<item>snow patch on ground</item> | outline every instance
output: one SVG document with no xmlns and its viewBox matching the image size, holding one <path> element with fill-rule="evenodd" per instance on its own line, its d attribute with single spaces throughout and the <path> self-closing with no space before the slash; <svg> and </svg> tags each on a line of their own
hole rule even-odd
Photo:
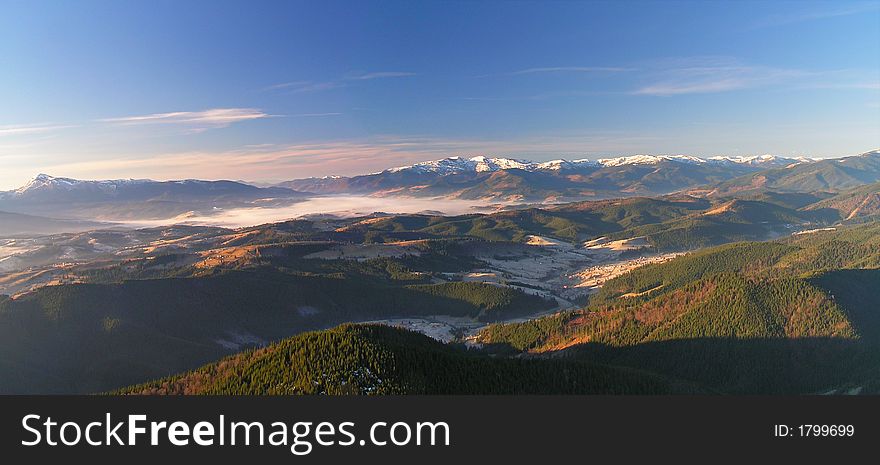
<svg viewBox="0 0 880 465">
<path fill-rule="evenodd" d="M 264 346 L 269 342 L 249 333 L 227 332 L 228 337 L 224 339 L 218 339 L 213 342 L 227 349 L 233 351 L 240 351 L 243 347 L 250 346 Z"/>
</svg>

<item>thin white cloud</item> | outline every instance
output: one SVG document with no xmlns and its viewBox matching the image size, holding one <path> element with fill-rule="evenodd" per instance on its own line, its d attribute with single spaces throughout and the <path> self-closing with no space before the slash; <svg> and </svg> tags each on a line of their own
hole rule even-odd
<svg viewBox="0 0 880 465">
<path fill-rule="evenodd" d="M 698 93 L 708 93 L 721 92 L 735 90 L 744 88 L 748 86 L 748 80 L 737 78 L 720 78 L 713 80 L 709 80 L 701 82 L 675 81 L 669 81 L 653 84 L 639 88 L 634 93 L 638 95 L 667 96 Z"/>
<path fill-rule="evenodd" d="M 286 115 L 289 117 L 300 117 L 304 118 L 321 117 L 325 117 L 340 116 L 344 113 L 336 112 L 326 112 L 324 113 L 308 113 L 296 114 Z"/>
<path fill-rule="evenodd" d="M 770 16 L 757 21 L 751 26 L 758 28 L 781 26 L 797 23 L 845 16 L 849 16 L 864 13 L 880 11 L 880 4 L 873 2 L 837 7 L 839 8 L 816 10 L 809 10 L 786 14 Z"/>
<path fill-rule="evenodd" d="M 292 81 L 290 82 L 286 82 L 268 86 L 262 89 L 264 91 L 269 91 L 285 89 L 292 88 L 297 88 L 311 84 L 311 81 Z"/>
<path fill-rule="evenodd" d="M 194 132 L 217 128 L 223 128 L 239 122 L 267 118 L 272 116 L 260 110 L 252 108 L 218 108 L 199 111 L 183 111 L 102 119 L 100 122 L 130 125 L 149 124 L 166 124 L 183 126 Z"/>
<path fill-rule="evenodd" d="M 328 81 L 294 81 L 276 84 L 264 88 L 263 91 L 269 91 L 286 90 L 293 93 L 308 93 L 317 92 L 347 87 L 349 82 L 373 80 L 391 78 L 409 77 L 416 76 L 418 73 L 398 71 L 379 71 L 374 72 L 350 74 L 342 78 Z"/>
<path fill-rule="evenodd" d="M 0 125 L 0 137 L 25 135 L 46 133 L 68 128 L 75 126 L 67 125 L 41 124 L 35 125 Z"/>
<path fill-rule="evenodd" d="M 876 81 L 871 81 L 867 82 L 847 82 L 825 83 L 818 83 L 809 85 L 808 88 L 825 89 L 845 89 L 868 90 L 880 90 L 880 82 Z"/>
<path fill-rule="evenodd" d="M 526 95 L 506 95 L 466 96 L 457 98 L 464 101 L 481 101 L 490 102 L 539 100 L 621 94 L 653 96 L 672 96 L 690 94 L 709 94 L 756 88 L 785 85 L 790 89 L 863 89 L 872 90 L 878 88 L 878 81 L 865 81 L 866 69 L 823 70 L 819 71 L 782 68 L 744 63 L 735 58 L 722 56 L 698 56 L 696 57 L 670 58 L 640 62 L 624 67 L 543 67 L 529 68 L 503 74 L 489 74 L 474 77 L 510 76 L 517 75 L 590 72 L 605 73 L 630 72 L 622 82 L 624 87 L 613 86 L 604 88 L 577 88 L 561 89 Z"/>
<path fill-rule="evenodd" d="M 591 67 L 568 66 L 564 67 L 541 67 L 531 68 L 510 72 L 509 75 L 519 75 L 545 73 L 593 73 L 597 72 L 601 73 L 606 72 L 621 72 L 632 71 L 632 68 L 612 67 Z"/>
<path fill-rule="evenodd" d="M 344 79 L 348 80 L 368 80 L 385 78 L 406 77 L 416 76 L 418 74 L 411 72 L 389 71 L 385 71 L 381 72 L 375 72 L 367 73 L 356 75 L 349 76 Z"/>
<path fill-rule="evenodd" d="M 798 70 L 743 64 L 734 59 L 721 57 L 695 57 L 660 61 L 654 71 L 647 73 L 651 81 L 642 85 L 633 91 L 634 95 L 670 96 L 688 94 L 715 93 L 773 85 L 816 74 Z"/>
<path fill-rule="evenodd" d="M 666 96 L 715 93 L 774 86 L 784 86 L 789 89 L 838 89 L 871 90 L 880 89 L 880 80 L 865 79 L 871 72 L 863 69 L 807 70 L 780 68 L 742 63 L 735 59 L 722 57 L 696 57 L 666 60 L 654 63 L 653 70 L 646 73 L 645 83 L 630 93 L 637 95 Z"/>
<path fill-rule="evenodd" d="M 623 94 L 626 92 L 612 91 L 586 90 L 562 90 L 560 91 L 551 91 L 533 94 L 501 97 L 479 97 L 471 96 L 458 98 L 458 100 L 474 102 L 504 102 L 527 101 L 539 101 L 563 98 L 578 98 L 605 95 Z"/>
<path fill-rule="evenodd" d="M 303 85 L 291 88 L 291 91 L 295 93 L 306 93 L 317 92 L 334 89 L 338 88 L 345 87 L 344 83 L 340 81 L 330 81 L 326 82 L 320 82 L 310 83 Z"/>
</svg>

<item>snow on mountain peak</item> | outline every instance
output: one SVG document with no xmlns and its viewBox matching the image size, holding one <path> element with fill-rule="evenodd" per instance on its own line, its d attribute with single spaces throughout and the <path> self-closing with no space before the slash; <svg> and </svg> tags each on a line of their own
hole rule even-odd
<svg viewBox="0 0 880 465">
<path fill-rule="evenodd" d="M 26 184 L 15 190 L 13 192 L 18 195 L 39 191 L 60 190 L 71 190 L 79 188 L 92 188 L 104 190 L 115 190 L 119 185 L 124 184 L 150 182 L 147 180 L 138 180 L 130 179 L 91 181 L 87 181 L 61 177 L 56 177 L 41 173 L 36 176 Z"/>
<path fill-rule="evenodd" d="M 708 163 L 760 165 L 775 165 L 793 162 L 798 160 L 777 157 L 772 155 L 742 156 L 719 156 L 704 158 L 686 155 L 645 155 L 644 154 L 611 158 L 603 158 L 594 162 L 587 159 L 579 159 L 573 160 L 559 159 L 543 162 L 533 162 L 519 159 L 486 157 L 482 155 L 469 158 L 454 156 L 438 160 L 424 162 L 384 170 L 391 173 L 402 172 L 431 173 L 442 175 L 479 172 L 492 172 L 502 170 L 518 169 L 528 171 L 550 171 L 569 170 L 588 166 L 603 167 L 617 167 L 627 165 L 652 165 L 664 162 L 674 162 L 690 164 L 703 164 Z"/>
<path fill-rule="evenodd" d="M 599 159 L 598 163 L 603 166 L 607 167 L 627 165 L 651 165 L 660 163 L 664 161 L 676 161 L 686 163 L 700 164 L 707 161 L 697 157 L 681 155 L 664 156 L 646 155 L 634 155 L 614 158 Z"/>
<path fill-rule="evenodd" d="M 66 178 L 58 178 L 42 173 L 40 173 L 27 183 L 14 191 L 18 194 L 21 194 L 30 191 L 52 187 L 54 185 L 71 185 L 78 181 Z"/>
<path fill-rule="evenodd" d="M 435 173 L 443 175 L 470 172 L 479 172 L 494 171 L 512 169 L 523 169 L 527 170 L 531 169 L 534 164 L 530 162 L 505 158 L 491 158 L 483 156 L 477 156 L 465 159 L 459 156 L 453 156 L 442 159 L 418 163 L 411 165 L 393 168 L 384 171 L 391 173 L 406 171 L 420 173 Z"/>
<path fill-rule="evenodd" d="M 564 160 L 566 159 L 558 159 L 534 164 L 535 170 L 545 170 L 554 171 L 575 169 L 579 167 L 594 166 L 599 166 L 599 163 L 586 159 Z"/>
<path fill-rule="evenodd" d="M 708 159 L 712 161 L 752 165 L 757 165 L 771 163 L 775 162 L 779 160 L 776 156 L 765 154 L 766 155 L 744 156 L 715 156 Z"/>
<path fill-rule="evenodd" d="M 469 161 L 474 163 L 474 169 L 478 172 L 503 170 L 512 169 L 516 169 L 531 170 L 534 165 L 532 162 L 505 158 L 487 158 L 483 156 L 478 156 L 470 159 Z"/>
</svg>

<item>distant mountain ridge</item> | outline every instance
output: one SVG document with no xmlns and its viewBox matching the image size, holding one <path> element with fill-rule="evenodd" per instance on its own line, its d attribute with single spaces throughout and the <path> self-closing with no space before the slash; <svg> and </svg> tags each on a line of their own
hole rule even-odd
<svg viewBox="0 0 880 465">
<path fill-rule="evenodd" d="M 21 187 L 0 193 L 0 211 L 55 218 L 109 221 L 133 219 L 159 219 L 172 217 L 201 209 L 224 208 L 249 205 L 255 201 L 276 201 L 302 198 L 305 194 L 281 187 L 262 188 L 235 181 L 207 181 L 190 179 L 175 181 L 156 181 L 144 179 L 93 180 L 81 180 L 40 174 Z"/>
<path fill-rule="evenodd" d="M 23 186 L 11 191 L 0 192 L 0 200 L 19 199 L 30 199 L 42 197 L 46 200 L 71 200 L 69 195 L 74 195 L 76 200 L 100 200 L 124 198 L 141 199 L 147 196 L 174 195 L 198 196 L 237 195 L 249 193 L 289 195 L 295 193 L 288 189 L 276 187 L 262 188 L 234 181 L 208 181 L 192 179 L 169 181 L 156 181 L 145 179 L 83 180 L 39 174 Z M 64 199 L 55 197 L 61 194 L 65 195 Z"/>
<path fill-rule="evenodd" d="M 559 201 L 593 199 L 638 195 L 660 195 L 695 186 L 720 182 L 766 169 L 787 167 L 801 163 L 811 163 L 810 159 L 777 157 L 770 155 L 702 158 L 684 155 L 634 155 L 615 158 L 565 160 L 561 159 L 539 162 L 509 158 L 495 158 L 483 156 L 468 158 L 457 156 L 388 169 L 375 173 L 350 177 L 339 176 L 299 179 L 278 184 L 295 190 L 322 194 L 397 195 L 426 197 L 441 196 L 478 200 L 507 201 Z"/>
<path fill-rule="evenodd" d="M 822 160 L 778 157 L 770 155 L 702 158 L 684 155 L 637 155 L 615 158 L 556 160 L 537 162 L 509 158 L 471 157 L 452 157 L 388 169 L 376 173 L 351 177 L 339 176 L 299 179 L 268 187 L 260 187 L 237 181 L 207 181 L 192 179 L 173 181 L 130 179 L 90 181 L 40 174 L 19 188 L 0 193 L 0 211 L 55 219 L 112 222 L 174 219 L 184 215 L 212 214 L 222 209 L 285 206 L 315 195 L 365 195 L 379 197 L 403 196 L 429 198 L 440 197 L 478 202 L 555 203 L 628 197 L 654 197 L 680 192 L 721 199 L 731 197 L 760 199 L 766 195 L 792 197 L 791 193 L 814 193 L 815 201 L 844 191 L 880 181 L 880 152 L 872 151 L 857 156 Z M 860 214 L 873 208 L 870 198 Z"/>
</svg>

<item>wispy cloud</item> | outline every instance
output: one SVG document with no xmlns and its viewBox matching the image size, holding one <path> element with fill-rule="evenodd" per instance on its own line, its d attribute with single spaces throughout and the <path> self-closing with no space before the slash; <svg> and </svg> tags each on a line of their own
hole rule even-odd
<svg viewBox="0 0 880 465">
<path fill-rule="evenodd" d="M 459 100 L 476 102 L 537 101 L 558 98 L 573 98 L 603 95 L 618 95 L 671 96 L 691 94 L 707 94 L 783 85 L 790 89 L 855 89 L 872 90 L 877 88 L 880 81 L 865 80 L 867 71 L 863 69 L 817 70 L 793 69 L 745 63 L 734 57 L 718 56 L 696 56 L 643 61 L 619 67 L 582 67 L 578 66 L 529 68 L 502 74 L 489 74 L 474 77 L 487 77 L 563 73 L 628 73 L 611 82 L 607 80 L 585 86 L 581 84 L 568 83 L 568 87 L 527 94 L 481 95 L 462 96 Z"/>
<path fill-rule="evenodd" d="M 593 67 L 571 66 L 567 66 L 563 67 L 538 67 L 519 70 L 508 73 L 510 75 L 523 75 L 528 74 L 551 73 L 607 73 L 632 71 L 632 68 L 612 67 Z"/>
<path fill-rule="evenodd" d="M 845 89 L 868 90 L 880 90 L 880 81 L 862 81 L 858 82 L 832 82 L 816 83 L 808 85 L 809 88 L 824 89 Z"/>
<path fill-rule="evenodd" d="M 293 88 L 297 88 L 311 84 L 313 84 L 309 81 L 290 81 L 292 82 L 287 82 L 271 85 L 263 88 L 262 91 L 269 91 L 286 89 Z"/>
<path fill-rule="evenodd" d="M 473 76 L 475 78 L 486 78 L 504 76 L 517 76 L 539 74 L 601 74 L 625 72 L 637 70 L 635 68 L 623 67 L 601 66 L 555 66 L 551 67 L 534 67 L 505 72 L 484 74 Z"/>
<path fill-rule="evenodd" d="M 347 80 L 367 80 L 387 78 L 404 77 L 409 77 L 418 75 L 412 72 L 388 71 L 383 71 L 381 72 L 375 72 L 352 75 L 345 78 Z"/>
<path fill-rule="evenodd" d="M 272 116 L 260 110 L 252 108 L 217 108 L 200 111 L 183 111 L 102 119 L 101 122 L 129 125 L 152 124 L 164 124 L 184 126 L 192 132 L 200 132 L 208 129 L 223 128 L 239 122 L 267 118 Z"/>
<path fill-rule="evenodd" d="M 298 118 L 296 117 L 303 118 L 307 118 L 318 117 L 316 118 L 325 117 L 340 116 L 344 113 L 336 112 L 326 112 L 324 113 L 308 113 L 296 114 L 286 115 L 289 117 Z"/>
<path fill-rule="evenodd" d="M 329 81 L 325 82 L 310 82 L 302 85 L 290 87 L 290 91 L 294 93 L 308 93 L 324 91 L 338 88 L 345 87 L 345 83 L 341 81 Z"/>
<path fill-rule="evenodd" d="M 338 79 L 327 81 L 294 81 L 276 84 L 264 88 L 263 91 L 271 91 L 286 90 L 293 93 L 308 93 L 317 92 L 346 87 L 350 83 L 357 81 L 364 81 L 380 79 L 408 77 L 416 76 L 418 73 L 398 71 L 377 71 L 379 72 L 353 73 Z"/>
<path fill-rule="evenodd" d="M 7 136 L 15 136 L 22 135 L 39 134 L 51 132 L 58 130 L 74 127 L 70 125 L 42 124 L 35 125 L 0 125 L 0 137 Z"/>
<path fill-rule="evenodd" d="M 749 85 L 749 80 L 736 77 L 718 77 L 714 79 L 700 80 L 687 79 L 689 80 L 671 80 L 648 85 L 638 89 L 633 93 L 639 95 L 668 96 L 686 94 L 723 92 L 745 88 Z"/>
<path fill-rule="evenodd" d="M 525 95 L 496 97 L 486 96 L 488 97 L 472 96 L 461 97 L 457 100 L 476 102 L 506 102 L 529 101 L 540 101 L 564 98 L 574 98 L 591 97 L 603 95 L 625 94 L 625 92 L 615 91 L 593 90 L 562 90 L 560 91 L 550 91 Z"/>
<path fill-rule="evenodd" d="M 632 93 L 637 95 L 668 96 L 687 94 L 712 93 L 723 92 L 778 84 L 796 78 L 801 78 L 813 74 L 805 71 L 743 64 L 734 59 L 713 57 L 698 57 L 694 58 L 667 60 L 660 63 L 656 70 L 648 74 L 652 81 L 637 88 Z"/>
<path fill-rule="evenodd" d="M 812 70 L 782 68 L 749 64 L 727 57 L 694 57 L 664 60 L 654 63 L 644 77 L 645 83 L 630 93 L 638 95 L 663 96 L 715 93 L 774 86 L 797 90 L 812 89 L 836 89 L 875 90 L 880 88 L 880 79 L 866 79 L 866 75 L 872 75 L 870 71 L 862 69 Z"/>
<path fill-rule="evenodd" d="M 863 3 L 832 8 L 804 10 L 797 12 L 785 14 L 769 16 L 761 19 L 753 23 L 752 27 L 756 28 L 760 28 L 780 26 L 797 23 L 838 17 L 854 15 L 863 13 L 880 11 L 880 4 L 873 2 L 871 3 Z"/>
</svg>

